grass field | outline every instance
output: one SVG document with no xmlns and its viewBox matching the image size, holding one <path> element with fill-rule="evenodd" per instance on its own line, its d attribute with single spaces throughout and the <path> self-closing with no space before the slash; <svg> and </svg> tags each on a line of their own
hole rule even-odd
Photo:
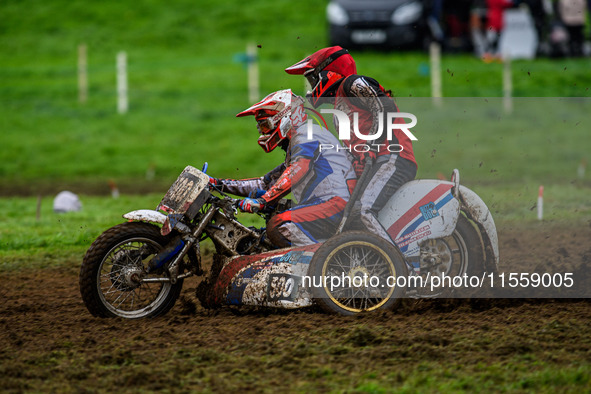
<svg viewBox="0 0 591 394">
<path fill-rule="evenodd" d="M 245 66 L 236 60 L 249 42 L 258 43 L 261 95 L 286 87 L 303 94 L 303 78 L 287 75 L 282 70 L 326 43 L 324 4 L 310 0 L 301 2 L 279 1 L 269 10 L 265 2 L 251 2 L 248 7 L 238 7 L 237 3 L 191 2 L 176 1 L 164 9 L 156 2 L 143 1 L 132 7 L 124 2 L 107 1 L 91 4 L 54 1 L 40 7 L 26 1 L 6 1 L 0 7 L 4 20 L 0 34 L 0 100 L 0 123 L 2 148 L 0 155 L 0 193 L 6 195 L 17 189 L 29 194 L 58 191 L 76 184 L 95 192 L 108 192 L 107 181 L 113 178 L 125 191 L 145 190 L 145 173 L 155 167 L 155 181 L 159 190 L 171 181 L 184 166 L 209 161 L 213 172 L 219 176 L 258 175 L 282 158 L 279 152 L 264 156 L 254 141 L 256 133 L 251 119 L 235 119 L 234 114 L 249 106 Z M 589 97 L 591 84 L 587 60 L 539 60 L 513 62 L 514 95 L 518 97 Z M 428 57 L 421 53 L 380 53 L 355 51 L 359 72 L 376 77 L 384 86 L 391 88 L 399 99 L 429 97 Z M 483 63 L 469 55 L 448 56 L 443 58 L 443 92 L 446 97 L 502 97 L 502 65 Z M 437 157 L 449 167 L 469 168 L 475 164 L 456 154 L 458 150 L 469 151 L 479 163 L 490 156 L 499 156 L 494 148 L 503 147 L 506 156 L 518 158 L 529 148 L 514 141 L 494 139 L 502 130 L 489 121 L 470 128 L 472 137 L 458 143 L 454 152 L 438 149 Z M 123 116 L 116 113 L 115 58 L 120 49 L 128 52 L 130 111 Z M 433 176 L 428 157 L 441 138 L 428 132 L 424 125 L 432 117 L 418 112 L 420 137 L 416 147 L 421 166 L 420 177 Z M 83 43 L 88 46 L 89 101 L 81 105 L 77 100 L 77 46 Z M 527 142 L 544 139 L 547 134 L 542 123 L 527 130 Z M 581 144 L 573 144 L 576 154 L 568 154 L 569 172 L 583 157 Z M 570 140 L 588 138 L 582 126 L 567 130 Z M 551 116 L 551 112 L 529 108 L 530 117 Z M 523 166 L 513 166 L 506 173 L 517 179 Z M 495 145 L 474 146 L 483 137 Z M 452 101 L 445 111 L 457 111 L 456 104 Z M 560 168 L 554 171 L 561 179 L 566 172 Z M 480 177 L 468 175 L 471 181 L 480 181 Z M 548 138 L 563 138 L 553 133 Z"/>
<path fill-rule="evenodd" d="M 123 210 L 154 206 L 159 197 L 147 206 L 137 194 L 148 192 L 161 195 L 185 165 L 209 162 L 211 174 L 221 177 L 243 177 L 260 175 L 283 159 L 280 151 L 265 155 L 255 143 L 256 133 L 251 119 L 235 119 L 234 114 L 248 106 L 245 67 L 236 60 L 250 41 L 258 44 L 262 94 L 288 86 L 302 94 L 304 87 L 302 78 L 286 75 L 282 70 L 326 42 L 323 5 L 313 1 L 298 2 L 278 1 L 272 11 L 262 2 L 253 2 L 247 7 L 211 2 L 174 2 L 164 9 L 156 2 L 140 2 L 136 8 L 116 1 L 87 4 L 54 1 L 38 8 L 27 2 L 7 2 L 0 5 L 5 21 L 0 32 L 0 102 L 0 195 L 29 195 L 31 199 L 13 198 L 2 201 L 10 207 L 2 232 L 2 253 L 13 254 L 27 244 L 53 245 L 58 251 L 67 251 L 73 236 L 61 237 L 46 229 L 54 240 L 47 240 L 41 231 L 38 239 L 19 240 L 21 231 L 31 223 L 38 194 L 44 198 L 42 221 L 51 218 L 51 198 L 65 188 L 85 196 L 83 200 L 95 201 L 90 195 L 109 195 L 108 181 L 115 181 L 125 197 L 117 203 L 87 203 L 78 221 L 98 223 L 88 234 L 74 234 L 80 247 L 118 219 Z M 588 158 L 590 93 L 591 79 L 587 59 L 518 61 L 513 62 L 514 90 L 513 113 L 505 113 L 502 98 L 502 65 L 483 63 L 467 54 L 443 57 L 443 85 L 445 98 L 440 107 L 434 107 L 429 98 L 428 57 L 422 53 L 383 53 L 355 51 L 359 71 L 377 77 L 383 85 L 393 89 L 401 110 L 417 114 L 415 153 L 419 164 L 418 178 L 448 177 L 454 167 L 461 170 L 462 182 L 482 195 L 502 221 L 532 217 L 539 184 L 546 185 L 549 219 L 580 220 L 589 212 L 586 196 L 590 176 L 577 177 L 577 168 Z M 125 116 L 116 113 L 115 84 L 115 54 L 120 50 L 128 51 L 130 110 Z M 77 102 L 76 47 L 82 43 L 88 45 L 89 99 L 84 104 Z M 62 223 L 73 219 L 52 217 Z M 97 219 L 109 215 L 107 223 Z"/>
<path fill-rule="evenodd" d="M 155 0 L 102 2 L 7 0 L 0 3 L 0 201 L 4 210 L 0 225 L 0 294 L 6 301 L 0 310 L 0 391 L 81 391 L 134 389 L 140 391 L 203 389 L 209 391 L 254 389 L 262 391 L 290 382 L 294 391 L 387 392 L 394 388 L 404 391 L 576 391 L 589 389 L 589 304 L 494 306 L 487 308 L 427 308 L 355 320 L 312 314 L 210 314 L 186 299 L 166 318 L 147 322 L 96 321 L 82 307 L 75 275 L 87 246 L 105 229 L 122 221 L 121 214 L 134 209 L 154 208 L 177 175 L 188 163 L 197 167 L 208 160 L 212 176 L 243 177 L 260 175 L 284 159 L 280 151 L 265 155 L 257 145 L 253 119 L 236 119 L 234 114 L 248 107 L 246 69 L 240 60 L 248 43 L 258 44 L 261 95 L 287 87 L 302 95 L 303 78 L 288 75 L 282 70 L 327 43 L 323 1 L 227 2 L 175 0 L 164 4 Z M 504 110 L 501 64 L 485 64 L 468 54 L 442 57 L 444 101 L 435 107 L 430 99 L 429 58 L 422 52 L 391 53 L 352 50 L 360 73 L 369 75 L 394 92 L 401 110 L 417 115 L 415 152 L 419 165 L 418 178 L 448 177 L 454 167 L 460 169 L 462 183 L 476 191 L 491 208 L 500 233 L 502 262 L 510 267 L 523 261 L 591 261 L 588 246 L 591 176 L 582 170 L 589 159 L 591 91 L 590 59 L 544 59 L 512 61 L 514 96 L 512 113 Z M 128 55 L 130 109 L 124 116 L 116 112 L 115 57 L 123 49 Z M 77 47 L 83 43 L 88 47 L 89 96 L 86 103 L 77 102 Z M 83 211 L 58 216 L 52 212 L 52 197 L 66 188 L 80 195 Z M 538 186 L 545 185 L 544 221 L 536 220 Z M 122 194 L 119 199 L 109 198 L 109 181 L 115 181 Z M 255 338 L 257 345 L 250 349 L 239 335 Z M 244 214 L 240 219 L 253 224 L 261 223 Z M 281 335 L 268 338 L 268 326 Z"/>
</svg>

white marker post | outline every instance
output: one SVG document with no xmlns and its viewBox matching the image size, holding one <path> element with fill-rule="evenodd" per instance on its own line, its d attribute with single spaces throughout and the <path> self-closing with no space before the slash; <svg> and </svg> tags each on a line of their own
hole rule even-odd
<svg viewBox="0 0 591 394">
<path fill-rule="evenodd" d="M 587 160 L 586 159 L 582 159 L 580 163 L 578 168 L 577 173 L 579 179 L 583 179 L 585 176 L 586 168 L 587 164 Z"/>
<path fill-rule="evenodd" d="M 119 198 L 120 195 L 119 190 L 114 180 L 109 180 L 109 187 L 111 191 L 111 194 L 112 198 L 116 199 Z"/>
<path fill-rule="evenodd" d="M 260 100 L 259 91 L 259 77 L 258 60 L 256 51 L 256 47 L 254 43 L 249 43 L 247 46 L 247 61 L 248 79 L 249 103 L 255 103 Z"/>
<path fill-rule="evenodd" d="M 127 57 L 125 51 L 122 51 L 117 54 L 117 93 L 118 99 L 117 103 L 118 113 L 123 114 L 127 113 L 128 109 L 128 93 L 127 70 Z"/>
<path fill-rule="evenodd" d="M 538 194 L 537 209 L 537 215 L 539 220 L 542 220 L 543 218 L 543 193 L 544 189 L 543 185 L 540 185 Z"/>
<path fill-rule="evenodd" d="M 512 100 L 512 91 L 513 87 L 512 84 L 512 80 L 511 59 L 509 54 L 505 54 L 503 58 L 503 100 L 504 110 L 506 114 L 511 114 L 513 109 Z"/>
<path fill-rule="evenodd" d="M 441 105 L 442 90 L 441 73 L 441 49 L 440 45 L 436 42 L 432 42 L 429 47 L 430 59 L 431 88 L 432 99 L 434 104 L 437 106 Z"/>
<path fill-rule="evenodd" d="M 41 208 L 42 196 L 40 195 L 38 195 L 36 209 L 36 221 L 38 222 L 40 221 L 41 213 Z"/>
<path fill-rule="evenodd" d="M 88 93 L 88 88 L 87 65 L 87 48 L 86 44 L 81 44 L 78 48 L 78 89 L 79 93 L 78 97 L 80 103 L 84 103 L 87 101 Z"/>
</svg>

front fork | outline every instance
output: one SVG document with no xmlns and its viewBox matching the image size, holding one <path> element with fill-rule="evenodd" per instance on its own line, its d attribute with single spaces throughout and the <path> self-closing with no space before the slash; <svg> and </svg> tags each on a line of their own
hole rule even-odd
<svg viewBox="0 0 591 394">
<path fill-rule="evenodd" d="M 203 273 L 200 262 L 200 245 L 193 236 L 183 237 L 184 244 L 178 254 L 174 255 L 174 259 L 171 254 L 171 249 L 175 247 L 178 239 L 173 240 L 169 246 L 168 246 L 151 260 L 148 267 L 144 272 L 141 282 L 146 283 L 169 283 L 174 284 L 179 280 L 194 275 L 199 275 Z M 152 263 L 154 260 L 161 261 L 170 277 L 146 278 L 147 275 L 157 269 Z M 188 271 L 179 275 L 179 271 L 181 266 L 181 262 L 187 254 L 191 263 L 191 269 Z M 173 259 L 170 263 L 167 263 L 172 257 Z"/>
<path fill-rule="evenodd" d="M 200 246 L 198 240 L 208 224 L 212 219 L 216 211 L 212 206 L 192 233 L 185 234 L 174 240 L 162 251 L 153 258 L 145 274 L 147 274 L 159 265 L 167 265 L 167 270 L 169 274 L 169 278 L 142 278 L 142 282 L 150 283 L 157 282 L 167 282 L 174 284 L 179 280 L 194 275 L 199 275 L 203 273 L 201 265 Z M 187 254 L 191 263 L 191 269 L 187 272 L 179 274 L 181 263 Z M 165 263 L 171 258 L 173 258 L 169 264 Z M 153 265 L 152 261 L 156 261 Z"/>
<path fill-rule="evenodd" d="M 200 246 L 195 237 L 186 235 L 184 245 L 179 253 L 168 266 L 168 271 L 171 284 L 175 284 L 178 279 L 194 275 L 201 271 L 200 258 L 197 258 L 197 252 L 200 251 Z M 191 264 L 191 270 L 179 276 L 179 271 L 181 267 L 181 262 L 188 253 L 190 261 L 193 263 L 193 260 L 197 261 L 196 265 Z M 194 259 L 191 259 L 192 255 Z"/>
</svg>

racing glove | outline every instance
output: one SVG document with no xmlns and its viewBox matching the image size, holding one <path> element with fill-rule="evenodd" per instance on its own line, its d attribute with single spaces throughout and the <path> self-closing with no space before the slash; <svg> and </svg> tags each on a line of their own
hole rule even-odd
<svg viewBox="0 0 591 394">
<path fill-rule="evenodd" d="M 254 199 L 252 198 L 246 198 L 242 200 L 241 199 L 238 205 L 240 209 L 244 212 L 252 213 L 256 213 L 264 209 L 265 203 L 265 201 L 261 198 Z"/>
<path fill-rule="evenodd" d="M 208 186 L 210 190 L 211 190 L 215 188 L 218 188 L 223 185 L 222 184 L 221 180 L 216 178 L 210 177 L 209 178 Z"/>
</svg>

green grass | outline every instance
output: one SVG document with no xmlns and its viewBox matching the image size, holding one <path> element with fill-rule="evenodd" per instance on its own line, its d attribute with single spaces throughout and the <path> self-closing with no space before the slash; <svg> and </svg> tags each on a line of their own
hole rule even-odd
<svg viewBox="0 0 591 394">
<path fill-rule="evenodd" d="M 55 214 L 52 209 L 53 197 L 42 198 L 39 219 L 37 219 L 37 197 L 25 197 L 0 198 L 0 204 L 6 208 L 0 232 L 0 271 L 8 271 L 26 268 L 63 267 L 78 267 L 85 252 L 97 236 L 108 228 L 124 221 L 122 214 L 137 209 L 154 209 L 162 197 L 165 191 L 161 194 L 137 195 L 122 196 L 118 199 L 84 195 L 79 196 L 83 206 L 81 211 L 64 214 Z M 521 185 L 505 186 L 498 184 L 467 185 L 480 195 L 490 208 L 499 231 L 506 227 L 518 227 L 536 226 L 539 221 L 537 217 L 537 184 L 525 183 Z M 550 226 L 568 224 L 572 226 L 587 225 L 591 216 L 591 206 L 588 202 L 588 187 L 579 183 L 545 186 L 544 211 L 543 223 Z M 263 220 L 254 215 L 240 214 L 238 220 L 247 225 L 264 226 Z M 213 250 L 208 240 L 203 250 L 208 256 Z"/>
<path fill-rule="evenodd" d="M 415 154 L 419 163 L 419 177 L 435 177 L 439 171 L 447 175 L 454 166 L 460 170 L 467 184 L 521 184 L 525 182 L 544 184 L 569 184 L 573 182 L 589 180 L 589 175 L 578 176 L 578 167 L 589 158 L 588 146 L 591 141 L 589 134 L 591 125 L 588 113 L 591 108 L 591 100 L 586 98 L 515 98 L 512 102 L 512 112 L 507 113 L 502 98 L 448 98 L 442 101 L 441 107 L 433 106 L 430 99 L 398 99 L 401 110 L 416 114 L 419 122 L 415 128 L 419 141 L 414 143 Z"/>
<path fill-rule="evenodd" d="M 2 202 L 11 208 L 4 213 L 4 225 L 0 227 L 0 270 L 10 270 L 26 268 L 41 268 L 47 266 L 75 266 L 79 264 L 86 250 L 101 232 L 114 225 L 124 221 L 121 215 L 134 209 L 149 208 L 154 209 L 159 200 L 158 196 L 137 196 L 120 198 L 116 200 L 99 197 L 81 196 L 82 207 L 81 211 L 64 214 L 53 213 L 53 198 L 42 198 L 39 212 L 37 212 L 37 198 L 3 198 Z"/>
<path fill-rule="evenodd" d="M 210 161 L 212 171 L 216 176 L 233 177 L 259 175 L 283 158 L 278 151 L 266 156 L 255 143 L 256 133 L 251 119 L 236 119 L 233 115 L 250 105 L 247 99 L 246 69 L 236 60 L 250 41 L 259 45 L 261 95 L 286 87 L 303 94 L 303 78 L 286 74 L 282 70 L 317 48 L 327 45 L 323 3 L 311 0 L 294 2 L 283 0 L 269 6 L 267 2 L 253 1 L 246 6 L 239 2 L 180 1 L 164 4 L 155 1 L 127 2 L 106 1 L 97 3 L 54 1 L 41 5 L 33 1 L 5 1 L 0 6 L 3 21 L 0 30 L 0 192 L 5 195 L 17 188 L 26 193 L 51 192 L 78 185 L 77 191 L 108 192 L 107 181 L 113 178 L 127 192 L 150 186 L 144 175 L 149 168 L 155 167 L 154 192 L 165 187 L 187 163 L 199 166 L 204 161 Z M 514 92 L 517 97 L 588 97 L 591 84 L 587 59 L 561 60 L 538 59 L 513 62 Z M 428 57 L 423 53 L 390 53 L 353 51 L 360 72 L 375 77 L 401 99 L 429 96 Z M 469 55 L 447 55 L 442 60 L 444 97 L 502 97 L 502 65 L 483 63 Z M 454 151 L 439 149 L 436 137 L 423 128 L 425 113 L 418 113 L 421 133 L 416 148 L 423 176 L 432 173 L 427 159 L 434 148 L 447 167 L 471 168 L 475 162 L 490 162 L 507 140 L 489 139 L 490 145 L 474 147 L 486 136 L 477 134 L 457 144 Z M 130 112 L 123 116 L 116 114 L 115 83 L 115 55 L 120 50 L 128 51 Z M 76 47 L 82 43 L 88 45 L 89 99 L 84 105 L 77 102 Z M 473 131 L 476 127 L 460 118 L 453 126 Z M 482 134 L 494 134 L 498 131 L 493 121 Z M 513 166 L 511 173 L 515 178 L 524 175 L 519 166 Z M 580 129 L 572 138 L 589 138 Z M 541 123 L 534 132 L 548 134 Z M 479 177 L 467 172 L 468 179 L 479 182 Z M 487 126 L 482 120 L 472 119 L 479 126 Z M 567 158 L 580 161 L 578 153 Z M 581 150 L 580 143 L 572 147 Z"/>
<path fill-rule="evenodd" d="M 257 44 L 261 78 L 261 95 L 286 87 L 303 94 L 303 78 L 285 74 L 283 69 L 320 47 L 327 45 L 323 3 L 312 0 L 301 1 L 253 2 L 175 1 L 165 4 L 155 1 L 128 2 L 106 1 L 98 3 L 55 1 L 42 4 L 34 1 L 7 1 L 0 3 L 0 105 L 0 195 L 28 195 L 34 197 L 2 199 L 7 214 L 0 227 L 3 262 L 28 260 L 27 255 L 79 256 L 99 232 L 120 221 L 120 214 L 133 209 L 153 207 L 182 169 L 189 164 L 199 167 L 208 160 L 211 174 L 220 177 L 245 177 L 261 175 L 284 159 L 280 151 L 265 155 L 257 145 L 253 119 L 236 119 L 233 115 L 248 106 L 245 65 L 237 61 L 249 41 Z M 391 53 L 352 50 L 359 72 L 376 77 L 385 87 L 393 89 L 401 110 L 417 115 L 415 152 L 419 165 L 418 178 L 448 177 L 454 167 L 460 169 L 462 183 L 478 192 L 489 205 L 500 223 L 534 220 L 538 185 L 546 186 L 546 220 L 582 222 L 589 213 L 589 175 L 577 177 L 579 163 L 589 159 L 589 118 L 591 77 L 587 59 L 516 61 L 512 63 L 514 91 L 513 113 L 503 112 L 502 64 L 484 64 L 470 55 L 446 55 L 442 58 L 444 99 L 440 107 L 431 105 L 427 54 L 417 52 Z M 116 114 L 115 85 L 115 56 L 120 49 L 128 52 L 130 109 L 127 115 Z M 51 212 L 51 198 L 66 188 L 83 196 L 84 211 L 58 217 Z M 88 45 L 89 97 L 85 104 L 77 102 L 77 47 L 82 43 Z M 120 200 L 95 198 L 89 195 L 109 195 L 108 181 L 114 180 L 124 195 Z M 34 220 L 37 194 L 43 197 L 41 221 Z M 156 172 L 153 179 L 146 175 L 152 168 Z M 153 193 L 146 197 L 139 196 L 146 191 Z"/>
<path fill-rule="evenodd" d="M 92 242 L 105 230 L 124 221 L 122 214 L 139 209 L 155 209 L 166 190 L 159 194 L 122 196 L 118 199 L 84 195 L 79 196 L 83 208 L 77 212 L 53 213 L 53 197 L 42 198 L 39 211 L 37 210 L 38 198 L 32 197 L 22 197 L 0 198 L 0 203 L 5 207 L 9 207 L 3 215 L 3 221 L 0 227 L 0 272 L 24 269 L 52 267 L 75 267 L 79 266 L 86 251 Z M 240 221 L 248 226 L 264 226 L 264 221 L 256 215 L 239 214 Z M 208 255 L 214 251 L 210 243 L 206 241 L 203 254 Z"/>
</svg>

